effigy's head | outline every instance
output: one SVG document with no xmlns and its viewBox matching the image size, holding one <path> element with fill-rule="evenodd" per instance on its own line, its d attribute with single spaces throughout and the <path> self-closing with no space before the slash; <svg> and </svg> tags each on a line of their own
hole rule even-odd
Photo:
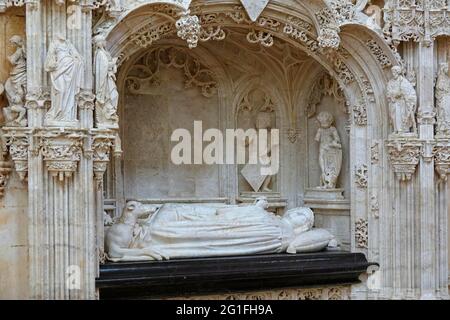
<svg viewBox="0 0 450 320">
<path fill-rule="evenodd" d="M 267 197 L 263 196 L 259 196 L 261 197 L 257 197 L 255 201 L 255 205 L 260 207 L 264 209 L 267 209 L 269 206 L 267 199 Z"/>
<path fill-rule="evenodd" d="M 314 215 L 313 211 L 309 208 L 305 207 L 299 207 L 290 209 L 284 214 L 282 219 L 286 221 L 293 227 L 296 234 L 298 234 L 309 230 L 313 227 L 314 223 Z"/>
<path fill-rule="evenodd" d="M 123 216 L 128 216 L 133 215 L 136 219 L 148 217 L 151 214 L 155 212 L 158 208 L 158 206 L 152 205 L 147 205 L 137 201 L 128 201 L 124 209 Z"/>
</svg>

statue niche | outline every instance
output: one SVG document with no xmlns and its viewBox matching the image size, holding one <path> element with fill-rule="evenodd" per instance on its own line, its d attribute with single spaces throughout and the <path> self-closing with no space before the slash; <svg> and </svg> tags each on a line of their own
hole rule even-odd
<svg viewBox="0 0 450 320">
<path fill-rule="evenodd" d="M 45 116 L 45 121 L 46 125 L 55 126 L 75 126 L 77 122 L 77 100 L 81 87 L 82 79 L 84 71 L 84 63 L 82 58 L 76 49 L 64 36 L 59 34 L 55 38 L 51 43 L 47 54 L 47 58 L 45 62 L 45 70 L 50 74 L 52 87 L 51 93 L 52 99 L 52 103 L 51 107 L 47 112 Z"/>
<path fill-rule="evenodd" d="M 389 111 L 390 119 L 393 129 L 393 136 L 396 137 L 416 135 L 417 133 L 417 128 L 415 114 L 416 113 L 417 99 L 416 91 L 411 83 L 402 73 L 402 69 L 398 65 L 391 68 L 393 78 L 388 82 L 387 89 L 387 97 L 389 105 Z"/>
<path fill-rule="evenodd" d="M 267 140 L 265 146 L 258 142 L 258 138 L 251 136 L 246 137 L 245 140 L 240 142 L 245 144 L 246 150 L 246 163 L 240 167 L 240 187 L 241 195 L 256 197 L 259 193 L 270 197 L 276 195 L 276 174 L 272 175 L 267 175 L 261 174 L 261 169 L 269 160 L 275 152 L 279 152 L 279 143 L 275 141 L 275 145 L 271 140 L 271 130 L 275 128 L 276 117 L 273 100 L 264 90 L 258 88 L 249 90 L 242 99 L 238 107 L 237 118 L 237 128 L 245 130 L 252 129 L 256 130 L 256 133 L 263 129 L 267 130 Z M 258 152 L 255 156 L 256 164 L 251 163 L 252 152 Z"/>
</svg>

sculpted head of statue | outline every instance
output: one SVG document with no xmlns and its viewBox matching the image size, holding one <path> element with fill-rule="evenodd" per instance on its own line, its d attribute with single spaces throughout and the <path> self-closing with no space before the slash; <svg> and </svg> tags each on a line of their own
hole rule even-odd
<svg viewBox="0 0 450 320">
<path fill-rule="evenodd" d="M 9 42 L 17 47 L 21 47 L 23 45 L 23 41 L 22 37 L 18 35 L 15 35 L 10 38 Z"/>
<path fill-rule="evenodd" d="M 391 71 L 394 79 L 397 79 L 400 75 L 401 77 L 402 71 L 402 70 L 400 66 L 396 66 L 392 67 Z"/>
<path fill-rule="evenodd" d="M 322 128 L 328 128 L 333 124 L 334 120 L 334 118 L 332 114 L 324 111 L 325 112 L 320 112 L 317 116 L 317 120 Z"/>
<path fill-rule="evenodd" d="M 449 70 L 449 67 L 448 63 L 444 62 L 445 63 L 441 63 L 439 67 L 439 72 L 440 74 L 444 74 L 444 75 L 448 74 Z"/>
<path fill-rule="evenodd" d="M 309 230 L 313 227 L 314 221 L 314 216 L 313 212 L 310 208 L 304 207 L 299 207 L 290 209 L 283 215 L 282 219 L 292 226 L 296 234 L 300 234 L 301 233 Z"/>
<path fill-rule="evenodd" d="M 99 48 L 104 48 L 106 45 L 106 40 L 104 36 L 105 35 L 99 34 L 93 38 L 93 42 L 96 47 Z"/>
</svg>

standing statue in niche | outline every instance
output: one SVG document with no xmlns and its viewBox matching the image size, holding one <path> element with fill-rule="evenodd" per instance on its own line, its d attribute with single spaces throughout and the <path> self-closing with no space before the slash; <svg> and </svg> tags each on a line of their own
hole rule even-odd
<svg viewBox="0 0 450 320">
<path fill-rule="evenodd" d="M 27 124 L 25 103 L 26 87 L 26 49 L 23 40 L 20 36 L 16 35 L 10 38 L 10 43 L 16 47 L 16 51 L 7 58 L 13 67 L 10 73 L 10 75 L 5 84 L 4 88 L 8 102 L 8 107 L 4 108 L 3 111 L 6 122 L 6 126 L 26 126 Z"/>
<path fill-rule="evenodd" d="M 118 128 L 118 122 L 117 109 L 119 96 L 116 84 L 116 79 L 115 75 L 117 71 L 117 58 L 112 58 L 110 54 L 106 49 L 106 41 L 103 35 L 99 35 L 94 38 L 95 50 L 96 48 L 94 61 L 95 69 L 95 83 L 96 103 L 95 112 L 97 127 L 102 128 Z"/>
<path fill-rule="evenodd" d="M 340 173 L 342 161 L 342 148 L 340 138 L 336 128 L 333 126 L 334 118 L 332 114 L 328 112 L 320 112 L 316 118 L 320 126 L 316 134 L 315 139 L 319 144 L 319 164 L 321 169 L 320 186 L 319 188 L 326 189 L 335 189 L 336 187 L 338 177 Z"/>
<path fill-rule="evenodd" d="M 161 208 L 157 208 L 153 205 L 147 205 L 134 201 L 128 202 L 120 219 L 109 228 L 105 235 L 105 247 L 109 261 L 120 261 L 159 260 L 163 259 L 205 257 L 280 253 L 284 252 L 291 253 L 320 251 L 328 246 L 333 248 L 338 244 L 333 235 L 324 229 L 313 229 L 314 215 L 310 208 L 303 207 L 290 209 L 281 217 L 267 211 L 268 203 L 264 197 L 259 197 L 253 205 L 240 206 L 236 205 L 224 205 L 220 206 L 189 204 L 164 204 Z"/>
<path fill-rule="evenodd" d="M 437 133 L 441 135 L 450 136 L 450 85 L 449 68 L 448 63 L 442 63 L 440 66 L 435 89 L 436 102 L 437 114 Z"/>
<path fill-rule="evenodd" d="M 406 135 L 410 134 L 412 128 L 412 133 L 417 133 L 417 129 L 415 117 L 417 101 L 416 93 L 414 87 L 408 79 L 402 75 L 402 69 L 398 66 L 393 66 L 392 71 L 393 78 L 388 82 L 387 89 L 387 97 L 389 104 L 389 111 L 391 123 L 392 123 L 395 135 Z"/>
<path fill-rule="evenodd" d="M 45 70 L 50 73 L 52 88 L 52 100 L 51 107 L 45 115 L 45 123 L 48 125 L 53 125 L 57 126 L 62 125 L 72 126 L 76 125 L 77 119 L 77 101 L 81 86 L 84 69 L 83 59 L 74 46 L 61 35 L 57 35 L 50 45 L 45 64 Z"/>
</svg>

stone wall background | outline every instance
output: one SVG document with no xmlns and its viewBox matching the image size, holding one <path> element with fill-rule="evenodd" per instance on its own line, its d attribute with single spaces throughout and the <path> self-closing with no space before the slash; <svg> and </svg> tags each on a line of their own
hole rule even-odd
<svg viewBox="0 0 450 320">
<path fill-rule="evenodd" d="M 25 299 L 29 297 L 28 290 L 28 279 L 27 220 L 27 212 L 28 194 L 26 185 L 20 182 L 17 172 L 13 171 L 10 176 L 4 196 L 0 200 L 0 299 Z M 20 8 L 7 10 L 8 12 L 0 15 L 0 82 L 4 83 L 8 77 L 10 68 L 7 58 L 13 51 L 13 47 L 9 45 L 9 39 L 14 35 L 19 35 L 24 36 L 25 26 L 24 10 Z M 6 103 L 4 96 L 0 96 L 0 108 L 4 107 Z M 0 122 L 3 122 L 3 113 L 0 111 Z"/>
</svg>

